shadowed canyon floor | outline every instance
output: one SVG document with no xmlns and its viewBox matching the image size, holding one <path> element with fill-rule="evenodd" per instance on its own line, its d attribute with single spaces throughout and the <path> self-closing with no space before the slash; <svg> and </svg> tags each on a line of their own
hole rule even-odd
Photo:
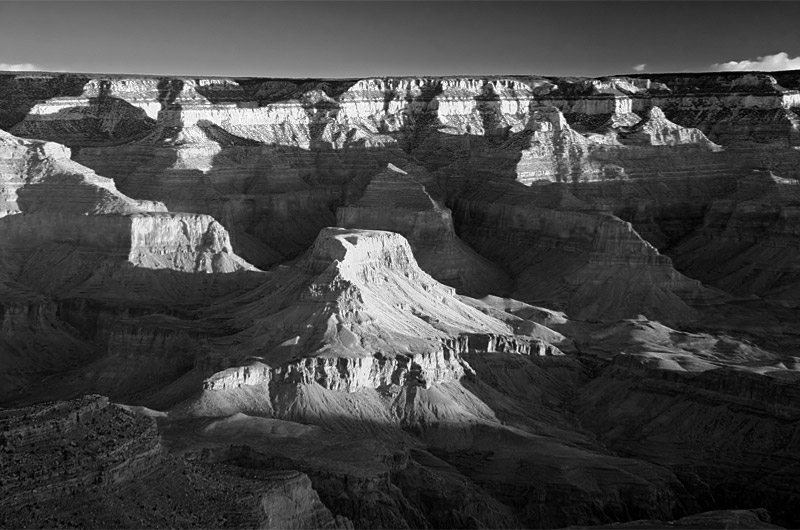
<svg viewBox="0 0 800 530">
<path fill-rule="evenodd" d="M 800 72 L 574 78 L 522 77 L 313 80 L 136 77 L 68 74 L 0 74 L 0 472 L 0 527 L 519 528 L 771 528 L 800 526 L 800 231 Z"/>
</svg>

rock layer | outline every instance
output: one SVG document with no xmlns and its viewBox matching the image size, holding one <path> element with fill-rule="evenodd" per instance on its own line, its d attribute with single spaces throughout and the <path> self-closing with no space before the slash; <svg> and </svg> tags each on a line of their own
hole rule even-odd
<svg viewBox="0 0 800 530">
<path fill-rule="evenodd" d="M 342 227 L 387 230 L 399 233 L 407 239 L 420 267 L 439 281 L 456 288 L 459 292 L 481 296 L 490 293 L 504 293 L 509 289 L 511 280 L 496 266 L 475 252 L 456 236 L 450 210 L 437 202 L 427 192 L 424 185 L 406 172 L 390 164 L 387 170 L 373 177 L 361 198 L 351 206 L 337 208 L 337 224 Z"/>
<path fill-rule="evenodd" d="M 16 406 L 101 392 L 132 407 L 105 406 L 95 417 L 146 421 L 123 410 L 156 417 L 165 450 L 146 475 L 129 477 L 119 490 L 82 458 L 73 462 L 76 477 L 98 477 L 109 488 L 90 498 L 52 497 L 46 506 L 18 504 L 5 524 L 50 526 L 513 527 L 622 524 L 765 522 L 767 507 L 778 524 L 795 525 L 796 391 L 798 334 L 793 221 L 798 162 L 800 76 L 790 72 L 632 76 L 591 79 L 528 76 L 298 80 L 168 78 L 25 73 L 0 76 L 0 127 L 14 134 L 0 132 L 0 404 Z M 122 432 L 122 445 L 153 440 Z M 65 424 L 27 418 L 30 429 Z M 104 420 L 85 432 L 105 440 Z M 41 407 L 71 411 L 75 401 Z M 14 499 L 28 487 L 15 481 Z M 46 448 L 56 438 L 42 431 Z"/>
</svg>

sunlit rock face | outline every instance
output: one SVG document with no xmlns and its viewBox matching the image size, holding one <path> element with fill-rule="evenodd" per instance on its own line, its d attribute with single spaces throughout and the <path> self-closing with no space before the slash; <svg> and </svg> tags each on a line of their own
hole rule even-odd
<svg viewBox="0 0 800 530">
<path fill-rule="evenodd" d="M 797 145 L 797 108 L 800 94 L 790 72 L 779 82 L 775 75 L 743 72 L 735 75 L 716 74 L 656 75 L 650 77 L 668 86 L 671 93 L 652 97 L 648 103 L 662 108 L 669 119 L 686 126 L 698 127 L 714 141 L 722 145 L 737 145 L 749 142 Z"/>
<path fill-rule="evenodd" d="M 521 152 L 520 160 L 516 168 L 517 180 L 528 185 L 538 182 L 567 182 L 579 180 L 602 178 L 603 169 L 589 161 L 589 141 L 582 135 L 573 130 L 568 124 L 563 114 L 555 107 L 541 107 L 535 109 L 526 130 L 531 145 Z"/>
<path fill-rule="evenodd" d="M 118 193 L 113 180 L 98 175 L 93 171 L 72 161 L 70 149 L 55 143 L 21 139 L 0 130 L 0 154 L 2 194 L 0 215 L 41 212 L 75 214 L 103 214 L 163 210 L 163 205 L 150 201 L 137 201 Z"/>
<path fill-rule="evenodd" d="M 62 459 L 52 474 L 28 476 L 27 461 L 15 460 L 8 488 L 14 505 L 0 515 L 5 526 L 395 528 L 630 526 L 798 525 L 796 384 L 798 371 L 797 182 L 800 177 L 800 76 L 797 72 L 633 75 L 594 79 L 523 76 L 377 78 L 340 80 L 118 76 L 28 73 L 0 75 L 0 404 L 2 454 L 28 454 L 37 443 Z M 88 456 L 69 439 L 105 440 L 110 431 L 116 438 Z"/>
<path fill-rule="evenodd" d="M 233 351 L 238 357 L 257 356 L 269 364 L 305 356 L 367 357 L 369 362 L 365 367 L 368 374 L 386 356 L 427 354 L 446 355 L 435 363 L 454 363 L 456 375 L 463 374 L 456 355 L 468 349 L 470 335 L 488 336 L 492 345 L 499 341 L 495 337 L 506 337 L 509 349 L 516 339 L 520 351 L 530 352 L 525 338 L 514 339 L 514 333 L 507 324 L 489 316 L 460 301 L 452 288 L 439 283 L 418 267 L 408 242 L 394 232 L 325 228 L 312 246 L 296 265 L 274 272 L 259 290 L 262 296 L 247 295 L 248 302 L 237 312 L 232 324 L 243 329 L 236 340 L 240 345 Z"/>
<path fill-rule="evenodd" d="M 233 254 L 227 231 L 209 216 L 194 214 L 167 213 L 163 203 L 133 200 L 119 192 L 111 179 L 99 176 L 95 172 L 72 161 L 69 157 L 70 150 L 58 144 L 23 140 L 3 132 L 0 138 L 0 154 L 4 170 L 2 176 L 5 194 L 5 216 L 0 220 L 5 226 L 2 236 L 3 248 L 16 254 L 31 252 L 50 243 L 69 245 L 113 256 L 125 257 L 131 265 L 182 271 L 222 272 L 252 267 Z"/>
</svg>

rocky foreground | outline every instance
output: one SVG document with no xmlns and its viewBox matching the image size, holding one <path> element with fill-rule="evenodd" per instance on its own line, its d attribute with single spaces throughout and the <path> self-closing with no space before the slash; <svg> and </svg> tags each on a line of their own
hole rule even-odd
<svg viewBox="0 0 800 530">
<path fill-rule="evenodd" d="M 166 78 L 34 73 L 0 75 L 0 380 L 0 527 L 518 528 L 523 527 L 768 528 L 800 526 L 800 250 L 800 72 L 628 76 L 597 79 L 525 77 L 318 80 Z"/>
</svg>

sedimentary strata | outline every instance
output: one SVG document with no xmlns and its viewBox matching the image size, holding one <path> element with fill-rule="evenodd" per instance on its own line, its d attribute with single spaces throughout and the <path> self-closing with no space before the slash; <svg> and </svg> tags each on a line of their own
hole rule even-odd
<svg viewBox="0 0 800 530">
<path fill-rule="evenodd" d="M 29 73 L 0 75 L 0 395 L 4 470 L 2 523 L 8 526 L 355 527 L 489 527 L 775 525 L 798 525 L 796 380 L 800 363 L 795 222 L 800 169 L 800 73 L 640 74 L 593 79 L 526 76 L 383 78 L 340 80 L 119 76 Z"/>
</svg>

